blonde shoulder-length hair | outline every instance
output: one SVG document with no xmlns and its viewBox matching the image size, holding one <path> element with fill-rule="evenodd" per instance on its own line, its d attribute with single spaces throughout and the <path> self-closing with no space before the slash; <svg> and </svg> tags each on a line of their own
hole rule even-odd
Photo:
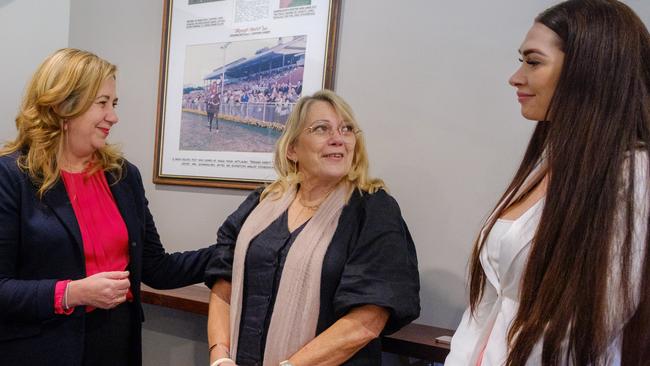
<svg viewBox="0 0 650 366">
<path fill-rule="evenodd" d="M 302 97 L 294 107 L 287 121 L 284 131 L 276 144 L 274 155 L 274 166 L 278 176 L 276 180 L 265 188 L 261 195 L 261 200 L 268 196 L 278 198 L 290 188 L 300 183 L 301 179 L 298 164 L 289 159 L 287 155 L 289 149 L 297 140 L 300 134 L 304 132 L 307 114 L 311 105 L 319 100 L 330 104 L 345 122 L 352 124 L 355 129 L 360 131 L 359 125 L 349 105 L 339 96 L 330 90 L 323 89 L 310 96 Z M 380 189 L 385 188 L 384 182 L 380 179 L 369 177 L 369 164 L 364 137 L 362 133 L 357 133 L 354 154 L 350 170 L 343 179 L 349 183 L 352 188 L 364 192 L 373 193 Z"/>
<path fill-rule="evenodd" d="M 63 127 L 65 121 L 81 115 L 89 109 L 94 101 L 101 85 L 107 78 L 115 78 L 117 70 L 116 66 L 90 52 L 66 47 L 57 51 L 44 60 L 32 77 L 27 87 L 16 119 L 17 137 L 0 149 L 0 156 L 19 152 L 18 164 L 21 169 L 28 172 L 30 177 L 37 186 L 40 198 L 57 182 L 60 176 L 60 169 L 57 160 L 62 148 L 66 134 Z M 98 170 L 108 171 L 117 177 L 121 175 L 123 160 L 121 152 L 115 147 L 107 144 L 95 152 L 91 173 Z"/>
</svg>

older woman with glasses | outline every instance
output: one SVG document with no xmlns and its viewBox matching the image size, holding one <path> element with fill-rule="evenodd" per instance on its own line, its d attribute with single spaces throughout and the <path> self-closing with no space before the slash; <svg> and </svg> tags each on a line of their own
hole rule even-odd
<svg viewBox="0 0 650 366">
<path fill-rule="evenodd" d="M 288 120 L 285 131 L 277 143 L 274 161 L 279 178 L 263 190 L 253 192 L 219 229 L 217 247 L 207 271 L 207 283 L 212 289 L 208 322 L 208 338 L 212 365 L 368 365 L 381 363 L 380 334 L 394 332 L 419 316 L 419 279 L 414 245 L 397 203 L 384 189 L 384 182 L 368 177 L 368 160 L 363 137 L 347 103 L 331 91 L 323 90 L 298 102 Z"/>
</svg>

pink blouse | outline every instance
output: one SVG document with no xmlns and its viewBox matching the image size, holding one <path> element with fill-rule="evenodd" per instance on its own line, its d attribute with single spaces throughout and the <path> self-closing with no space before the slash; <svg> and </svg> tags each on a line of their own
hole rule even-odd
<svg viewBox="0 0 650 366">
<path fill-rule="evenodd" d="M 114 200 L 103 171 L 100 170 L 88 176 L 85 172 L 77 173 L 61 171 L 62 178 L 80 228 L 85 257 L 86 275 L 90 276 L 101 272 L 126 270 L 129 262 L 128 243 L 128 234 L 126 226 Z M 63 310 L 63 299 L 66 287 L 70 280 L 64 280 L 56 282 L 54 301 L 55 314 L 71 314 L 73 309 Z M 132 294 L 130 289 L 126 298 L 132 301 Z M 95 309 L 90 306 L 86 306 L 87 313 Z"/>
</svg>

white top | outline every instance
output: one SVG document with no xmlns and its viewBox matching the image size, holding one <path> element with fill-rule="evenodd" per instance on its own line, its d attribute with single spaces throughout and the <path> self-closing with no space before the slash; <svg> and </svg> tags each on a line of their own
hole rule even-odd
<svg viewBox="0 0 650 366">
<path fill-rule="evenodd" d="M 473 317 L 468 307 L 452 339 L 450 352 L 445 362 L 445 366 L 475 366 L 482 350 L 485 349 L 481 366 L 502 366 L 508 356 L 507 333 L 517 313 L 519 302 L 520 283 L 527 263 L 531 242 L 535 234 L 545 202 L 544 197 L 512 223 L 510 227 L 501 237 L 498 244 L 498 257 L 493 246 L 488 249 L 486 244 L 478 257 L 487 279 L 481 300 Z M 642 262 L 645 255 L 645 241 L 647 230 L 650 194 L 649 190 L 648 157 L 642 153 L 637 153 L 636 158 L 634 210 L 634 230 L 632 240 L 631 278 L 629 282 L 632 286 L 632 301 L 638 304 L 640 294 L 639 281 L 633 277 L 642 273 Z M 608 291 L 613 295 L 608 297 L 606 325 L 609 329 L 607 356 L 606 365 L 620 365 L 620 356 L 622 328 L 632 314 L 623 308 L 620 283 L 621 283 L 619 261 L 613 260 L 611 268 L 603 269 L 608 271 Z M 542 343 L 538 342 L 532 351 L 526 365 L 541 365 Z M 531 183 L 536 181 L 545 170 L 541 163 L 531 175 L 517 194 L 521 195 Z M 614 242 L 620 242 L 623 238 L 623 231 L 615 229 Z M 613 244 L 611 256 L 620 255 L 620 248 Z M 616 222 L 625 225 L 624 215 L 619 215 Z M 481 232 L 481 240 L 485 233 Z M 566 341 L 563 346 L 566 351 Z"/>
<path fill-rule="evenodd" d="M 486 240 L 486 247 L 488 264 L 497 275 L 497 280 L 498 278 L 499 269 L 498 265 L 499 261 L 498 261 L 501 245 L 502 240 L 508 232 L 512 225 L 515 220 L 498 219 L 493 226 L 491 231 Z"/>
<path fill-rule="evenodd" d="M 518 285 L 516 293 L 507 277 L 508 266 L 504 265 L 500 267 L 498 263 L 507 264 L 508 260 L 504 259 L 512 253 L 512 248 L 520 248 L 526 246 L 532 238 L 527 238 L 526 232 L 535 232 L 542 212 L 544 199 L 543 197 L 515 220 L 499 224 L 501 219 L 497 220 L 486 240 L 486 249 L 481 252 L 480 258 L 484 270 L 500 295 L 502 307 L 512 306 L 515 310 L 518 306 Z M 510 316 L 496 316 L 493 324 L 485 327 L 485 339 L 482 343 L 485 347 L 481 365 L 504 365 L 507 354 L 501 351 L 506 346 L 507 333 L 514 318 L 516 310 Z M 494 260 L 490 260 L 490 249 L 488 245 L 494 229 L 498 225 L 498 230 L 508 229 L 504 233 L 497 232 L 492 241 L 494 246 L 499 246 Z M 526 258 L 528 254 L 528 247 L 525 251 Z M 479 355 L 483 347 L 478 348 Z M 503 291 L 509 287 L 509 291 Z"/>
</svg>

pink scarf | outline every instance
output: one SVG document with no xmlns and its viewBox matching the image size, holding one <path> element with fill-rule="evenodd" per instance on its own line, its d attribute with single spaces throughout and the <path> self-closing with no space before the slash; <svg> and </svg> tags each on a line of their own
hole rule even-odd
<svg viewBox="0 0 650 366">
<path fill-rule="evenodd" d="M 282 274 L 271 319 L 265 347 L 263 366 L 274 366 L 287 359 L 315 337 L 316 329 L 320 307 L 320 288 L 323 259 L 338 225 L 339 219 L 351 188 L 347 183 L 342 183 L 329 195 L 297 237 L 289 250 Z M 239 233 L 235 249 L 232 278 L 232 286 L 230 310 L 230 344 L 232 358 L 236 360 L 242 304 L 245 258 L 250 242 L 288 209 L 296 195 L 296 187 L 293 186 L 277 199 L 266 196 L 250 214 Z"/>
</svg>

